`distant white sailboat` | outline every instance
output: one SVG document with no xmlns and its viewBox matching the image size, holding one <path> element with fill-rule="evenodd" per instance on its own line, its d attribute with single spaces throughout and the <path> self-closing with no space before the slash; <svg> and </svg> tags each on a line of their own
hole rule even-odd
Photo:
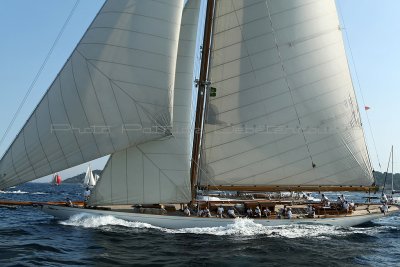
<svg viewBox="0 0 400 267">
<path fill-rule="evenodd" d="M 239 192 L 303 191 L 308 192 L 331 191 L 374 191 L 372 170 L 346 56 L 334 0 L 243 0 L 173 1 L 107 0 L 66 63 L 0 162 L 0 189 L 18 184 L 107 155 L 111 155 L 90 197 L 87 208 L 44 205 L 42 210 L 61 219 L 83 212 L 95 215 L 108 215 L 170 228 L 222 226 L 233 223 L 234 219 L 186 216 L 178 209 L 186 205 L 196 208 L 210 207 L 212 216 L 217 205 L 233 208 L 242 216 L 242 209 L 271 208 L 270 217 L 256 219 L 261 225 L 272 225 L 304 223 L 352 226 L 384 216 L 377 205 L 358 203 L 356 210 L 314 204 L 316 218 L 307 218 L 304 202 L 288 202 L 294 215 L 288 220 L 277 219 L 286 207 L 277 201 L 256 199 L 249 201 L 238 198 L 212 202 L 196 198 L 200 191 L 204 194 L 212 190 Z M 398 212 L 398 206 L 391 205 L 389 213 Z M 195 91 L 197 95 L 197 104 L 193 103 Z M 196 65 L 201 57 L 200 68 Z"/>
<path fill-rule="evenodd" d="M 84 186 L 86 187 L 93 188 L 96 184 L 97 180 L 93 174 L 90 163 L 87 169 L 83 183 Z"/>
</svg>

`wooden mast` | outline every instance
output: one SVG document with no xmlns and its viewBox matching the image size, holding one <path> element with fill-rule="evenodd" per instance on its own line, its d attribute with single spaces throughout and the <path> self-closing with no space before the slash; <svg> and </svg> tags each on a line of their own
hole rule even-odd
<svg viewBox="0 0 400 267">
<path fill-rule="evenodd" d="M 191 178 L 191 185 L 192 203 L 194 203 L 196 196 L 196 185 L 198 176 L 199 168 L 200 142 L 201 142 L 204 117 L 204 108 L 206 97 L 207 87 L 208 79 L 208 72 L 210 53 L 211 38 L 212 26 L 214 12 L 215 0 L 208 0 L 204 30 L 204 34 L 202 50 L 201 64 L 200 71 L 200 75 L 198 83 L 198 89 L 197 102 L 195 122 L 194 135 L 192 151 Z"/>
</svg>

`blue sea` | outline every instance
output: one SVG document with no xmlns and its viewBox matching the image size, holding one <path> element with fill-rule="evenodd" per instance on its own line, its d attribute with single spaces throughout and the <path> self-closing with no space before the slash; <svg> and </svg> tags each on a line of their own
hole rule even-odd
<svg viewBox="0 0 400 267">
<path fill-rule="evenodd" d="M 158 266 L 400 266 L 400 215 L 386 217 L 361 226 L 348 228 L 325 226 L 311 226 L 303 225 L 275 227 L 264 227 L 248 219 L 243 219 L 228 227 L 202 228 L 171 230 L 137 222 L 124 221 L 110 216 L 94 217 L 77 216 L 68 220 L 61 221 L 41 212 L 39 208 L 31 207 L 17 207 L 17 209 L 0 208 L 0 266 L 139 266 L 143 265 Z M 0 191 L 0 200 L 37 201 L 63 201 L 67 197 L 77 201 L 82 199 L 83 188 L 79 185 L 66 184 L 56 187 L 46 184 L 28 183 L 23 185 Z M 348 194 L 347 198 L 356 198 L 361 196 Z"/>
</svg>

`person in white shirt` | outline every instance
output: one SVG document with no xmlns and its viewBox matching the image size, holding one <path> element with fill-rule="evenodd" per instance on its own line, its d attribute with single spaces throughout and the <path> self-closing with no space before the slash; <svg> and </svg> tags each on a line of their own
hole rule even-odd
<svg viewBox="0 0 400 267">
<path fill-rule="evenodd" d="M 230 207 L 227 212 L 228 216 L 231 218 L 236 218 L 236 217 L 233 207 Z"/>
<path fill-rule="evenodd" d="M 343 204 L 342 209 L 346 211 L 347 213 L 349 210 L 349 204 L 346 200 Z"/>
<path fill-rule="evenodd" d="M 260 219 L 261 215 L 261 211 L 258 205 L 255 209 L 255 217 L 259 217 Z"/>
<path fill-rule="evenodd" d="M 381 212 L 385 214 L 385 216 L 388 211 L 388 207 L 386 203 L 384 203 L 380 208 Z"/>
<path fill-rule="evenodd" d="M 310 203 L 307 208 L 307 217 L 312 218 L 316 217 L 315 216 L 315 210 Z"/>
<path fill-rule="evenodd" d="M 224 207 L 223 209 L 222 205 L 220 205 L 217 210 L 217 217 L 223 218 L 223 217 Z"/>
<path fill-rule="evenodd" d="M 190 216 L 190 211 L 188 207 L 189 206 L 185 206 L 184 210 L 184 214 L 187 216 Z"/>
<path fill-rule="evenodd" d="M 269 207 L 265 207 L 263 210 L 263 211 L 262 215 L 266 217 L 268 217 L 269 216 L 271 212 L 268 208 Z"/>
<path fill-rule="evenodd" d="M 247 217 L 249 218 L 253 216 L 253 212 L 251 208 L 249 207 L 247 210 Z"/>
<path fill-rule="evenodd" d="M 381 200 L 380 198 L 381 203 L 385 203 L 384 204 L 388 202 L 388 198 L 387 198 L 386 194 L 382 193 Z"/>
<path fill-rule="evenodd" d="M 90 197 L 91 192 L 89 188 L 90 187 L 86 187 L 86 190 L 84 192 L 84 207 L 88 206 L 87 205 L 87 203 Z"/>
<path fill-rule="evenodd" d="M 321 202 L 325 207 L 330 206 L 329 198 L 327 197 L 323 194 L 321 196 Z"/>
<path fill-rule="evenodd" d="M 286 214 L 287 218 L 290 219 L 292 218 L 292 212 L 291 208 L 288 208 Z"/>
<path fill-rule="evenodd" d="M 206 217 L 211 217 L 211 214 L 207 206 L 203 211 L 203 214 L 202 215 Z"/>
</svg>

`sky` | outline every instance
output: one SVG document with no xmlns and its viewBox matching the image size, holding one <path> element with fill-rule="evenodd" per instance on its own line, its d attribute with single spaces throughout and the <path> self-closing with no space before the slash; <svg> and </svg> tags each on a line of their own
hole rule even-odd
<svg viewBox="0 0 400 267">
<path fill-rule="evenodd" d="M 400 0 L 336 0 L 354 85 L 361 113 L 370 155 L 375 170 L 385 171 L 391 146 L 394 145 L 395 165 L 395 172 L 400 172 L 400 139 L 400 124 L 398 124 L 400 91 L 398 87 L 400 83 L 400 51 L 399 47 L 400 31 Z M 76 0 L 0 0 L 0 139 L 1 139 L 25 95 L 34 81 L 53 44 L 76 3 Z M 11 129 L 0 146 L 0 155 L 4 153 L 34 109 L 77 44 L 105 0 L 80 0 L 62 35 L 47 61 Z M 59 173 L 66 178 L 84 172 L 88 164 L 84 164 Z M 93 169 L 102 169 L 107 159 L 107 157 L 91 162 Z M 50 176 L 39 180 L 43 182 L 50 182 Z M 367 118 L 364 106 L 370 107 Z"/>
</svg>

